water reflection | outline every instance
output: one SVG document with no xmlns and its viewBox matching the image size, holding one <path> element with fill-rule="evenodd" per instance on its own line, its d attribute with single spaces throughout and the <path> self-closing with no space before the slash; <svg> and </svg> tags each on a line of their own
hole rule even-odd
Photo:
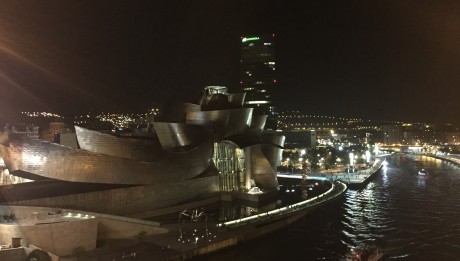
<svg viewBox="0 0 460 261">
<path fill-rule="evenodd" d="M 277 209 L 303 201 L 307 199 L 313 198 L 329 190 L 332 186 L 331 182 L 327 180 L 317 180 L 309 179 L 307 183 L 298 179 L 286 179 L 284 180 L 280 180 L 280 188 L 275 196 L 268 200 L 263 200 L 260 202 L 256 202 L 244 200 L 222 201 L 220 205 L 207 210 L 213 212 L 219 222 L 223 222 L 242 218 L 255 215 Z"/>
<path fill-rule="evenodd" d="M 373 241 L 384 249 L 385 255 L 383 260 L 458 260 L 460 255 L 460 224 L 458 220 L 460 201 L 460 169 L 452 164 L 425 156 L 397 155 L 388 160 L 389 165 L 366 188 L 359 190 L 348 190 L 342 202 L 338 202 L 323 208 L 311 212 L 307 217 L 284 230 L 257 241 L 217 255 L 212 256 L 209 260 L 245 260 L 337 260 L 344 255 L 348 246 L 355 246 L 361 243 Z M 420 179 L 416 172 L 422 168 L 429 169 L 430 177 Z"/>
<path fill-rule="evenodd" d="M 426 187 L 426 177 L 418 177 L 418 186 L 424 188 Z"/>
</svg>

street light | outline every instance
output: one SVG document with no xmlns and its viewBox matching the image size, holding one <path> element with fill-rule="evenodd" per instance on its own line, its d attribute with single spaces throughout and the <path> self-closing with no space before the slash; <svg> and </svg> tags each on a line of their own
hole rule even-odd
<svg viewBox="0 0 460 261">
<path fill-rule="evenodd" d="M 366 153 L 366 160 L 368 165 L 369 165 L 371 157 L 371 154 L 369 150 L 367 150 Z"/>
<path fill-rule="evenodd" d="M 353 170 L 354 166 L 354 161 L 355 159 L 354 154 L 355 153 L 351 152 L 349 154 L 350 166 L 349 170 L 351 167 Z"/>
</svg>

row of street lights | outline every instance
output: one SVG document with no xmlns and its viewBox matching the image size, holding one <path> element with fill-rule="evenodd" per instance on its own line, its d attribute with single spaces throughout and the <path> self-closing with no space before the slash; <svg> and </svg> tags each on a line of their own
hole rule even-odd
<svg viewBox="0 0 460 261">
<path fill-rule="evenodd" d="M 298 153 L 299 157 L 297 162 L 300 166 L 299 165 L 299 169 L 305 167 L 305 164 L 309 165 L 313 163 L 308 160 L 309 159 L 304 159 L 307 150 L 303 149 Z M 348 169 L 354 169 L 357 160 L 361 158 L 354 152 L 350 152 L 348 156 L 349 156 L 349 162 Z M 294 167 L 296 164 L 294 161 L 289 158 L 286 158 L 283 165 L 289 167 L 291 167 L 290 172 L 294 174 Z M 371 159 L 371 151 L 367 150 L 362 154 L 361 159 L 367 163 L 368 164 L 370 163 Z M 342 159 L 338 157 L 335 161 L 336 164 L 339 165 L 342 163 Z M 325 159 L 324 158 L 320 158 L 319 160 L 320 164 L 324 163 Z M 321 157 L 320 153 L 316 156 Z M 312 166 L 307 166 L 310 167 Z"/>
</svg>

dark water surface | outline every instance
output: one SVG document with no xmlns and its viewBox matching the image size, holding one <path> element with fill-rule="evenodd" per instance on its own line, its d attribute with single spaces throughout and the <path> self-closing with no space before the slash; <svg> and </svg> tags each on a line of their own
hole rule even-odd
<svg viewBox="0 0 460 261">
<path fill-rule="evenodd" d="M 344 199 L 314 211 L 298 222 L 278 232 L 256 241 L 246 242 L 237 247 L 202 258 L 199 260 L 337 260 L 344 255 L 348 247 L 371 241 L 382 247 L 385 253 L 384 260 L 460 260 L 460 168 L 449 163 L 423 156 L 405 155 L 398 155 L 388 159 L 389 165 L 364 189 L 347 191 Z M 429 174 L 426 178 L 416 175 L 420 168 L 425 168 Z"/>
</svg>

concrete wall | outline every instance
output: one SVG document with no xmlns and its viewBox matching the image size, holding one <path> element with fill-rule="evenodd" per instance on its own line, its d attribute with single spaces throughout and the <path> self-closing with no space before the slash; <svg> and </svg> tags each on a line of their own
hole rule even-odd
<svg viewBox="0 0 460 261">
<path fill-rule="evenodd" d="M 33 244 L 48 252 L 50 252 L 60 256 L 72 254 L 72 251 L 78 247 L 84 247 L 85 250 L 92 250 L 96 248 L 97 232 L 98 221 L 94 218 L 68 222 L 52 223 L 32 225 L 4 224 L 0 224 L 0 242 L 10 243 L 12 238 L 22 238 L 22 245 L 26 245 Z"/>
<path fill-rule="evenodd" d="M 24 248 L 20 247 L 22 248 L 18 248 L 4 249 L 0 250 L 0 260 L 9 261 L 21 261 L 25 260 L 26 256 L 26 252 L 25 252 Z"/>
<path fill-rule="evenodd" d="M 57 256 L 70 255 L 77 247 L 82 247 L 86 250 L 93 250 L 96 246 L 96 240 L 118 239 L 122 238 L 139 236 L 141 233 L 147 235 L 167 233 L 168 229 L 162 228 L 158 222 L 148 221 L 124 217 L 74 210 L 37 207 L 9 206 L 0 206 L 0 215 L 9 215 L 14 212 L 16 222 L 6 222 L 0 223 L 0 245 L 12 245 L 12 238 L 21 238 L 21 245 L 36 249 L 41 249 Z M 90 219 L 80 218 L 76 216 L 84 217 L 89 215 Z M 9 259 L 2 259 L 0 255 L 0 260 L 11 260 Z"/>
<path fill-rule="evenodd" d="M 27 207 L 23 206 L 5 205 L 0 205 L 0 216 L 14 214 L 16 221 L 21 222 L 40 222 L 40 220 L 44 220 L 48 218 L 50 213 L 56 213 L 59 209 L 44 207 Z"/>
<path fill-rule="evenodd" d="M 139 236 L 141 233 L 145 233 L 145 235 L 162 234 L 168 232 L 168 229 L 161 228 L 158 223 L 127 218 L 119 217 L 112 217 L 104 215 L 98 217 L 99 222 L 98 231 L 98 240 L 117 239 Z"/>
</svg>

